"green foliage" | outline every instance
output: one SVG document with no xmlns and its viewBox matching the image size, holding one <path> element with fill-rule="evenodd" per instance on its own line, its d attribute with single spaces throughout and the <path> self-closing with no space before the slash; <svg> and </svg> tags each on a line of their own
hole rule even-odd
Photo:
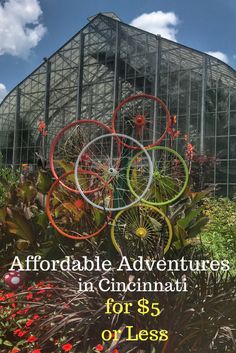
<svg viewBox="0 0 236 353">
<path fill-rule="evenodd" d="M 236 262 L 235 258 L 236 250 L 236 199 L 230 200 L 226 198 L 206 198 L 204 201 L 205 214 L 209 219 L 209 221 L 200 234 L 205 251 L 211 255 L 216 259 L 223 260 L 221 259 L 226 259 L 230 260 L 231 268 L 235 273 L 236 269 Z"/>
<path fill-rule="evenodd" d="M 49 225 L 48 219 L 45 213 L 45 196 L 52 182 L 51 174 L 47 171 L 39 171 L 37 175 L 24 176 L 14 172 L 10 169 L 3 169 L 1 172 L 0 186 L 3 190 L 2 197 L 2 203 L 0 207 L 0 241 L 1 245 L 0 252 L 0 258 L 6 265 L 10 263 L 15 255 L 21 256 L 22 261 L 29 254 L 39 254 L 46 257 L 50 251 L 50 247 L 54 247 L 56 255 L 57 254 L 58 242 L 55 236 L 55 232 Z"/>
<path fill-rule="evenodd" d="M 208 217 L 204 213 L 204 208 L 202 205 L 202 199 L 212 190 L 208 189 L 201 192 L 197 192 L 193 193 L 189 189 L 186 196 L 169 208 L 170 218 L 172 222 L 173 228 L 174 238 L 173 245 L 178 251 L 189 245 L 196 245 L 196 242 L 199 242 L 199 238 L 196 238 L 200 232 L 202 228 L 206 225 L 208 221 Z"/>
<path fill-rule="evenodd" d="M 17 169 L 16 171 L 11 168 L 0 168 L 0 207 L 4 206 L 6 199 L 7 199 L 9 190 L 13 187 L 16 186 L 19 181 L 19 172 Z"/>
<path fill-rule="evenodd" d="M 83 242 L 70 240 L 62 236 L 58 237 L 56 231 L 50 227 L 45 211 L 45 198 L 52 182 L 52 176 L 48 171 L 40 170 L 37 175 L 12 179 L 7 175 L 0 180 L 4 191 L 4 201 L 0 210 L 0 259 L 10 264 L 14 255 L 20 255 L 23 261 L 27 255 L 38 254 L 45 258 L 62 259 L 65 254 L 82 261 L 82 255 L 92 259 L 97 255 L 104 259 L 112 258 L 114 268 L 109 272 L 84 271 L 68 272 L 57 271 L 46 274 L 48 282 L 19 288 L 17 295 L 13 297 L 0 290 L 0 312 L 1 316 L 0 331 L 0 350 L 4 353 L 9 353 L 14 346 L 22 350 L 40 348 L 45 353 L 49 353 L 61 350 L 64 343 L 69 342 L 73 344 L 73 353 L 93 353 L 97 344 L 103 344 L 105 352 L 133 353 L 146 352 L 156 353 L 233 352 L 235 348 L 233 333 L 235 329 L 235 280 L 228 274 L 217 272 L 165 272 L 158 271 L 133 273 L 114 271 L 121 257 L 116 253 L 112 253 L 108 227 L 104 234 Z M 173 251 L 166 254 L 180 258 L 183 251 L 189 252 L 199 239 L 197 235 L 201 234 L 205 250 L 216 259 L 235 257 L 236 209 L 235 201 L 224 199 L 215 200 L 206 197 L 211 190 L 193 193 L 188 188 L 185 194 L 174 205 L 161 207 L 170 219 L 173 227 Z M 158 320 L 150 316 L 144 319 L 131 309 L 131 315 L 118 314 L 106 315 L 104 305 L 105 301 L 111 294 L 100 291 L 98 283 L 102 279 L 129 282 L 136 276 L 147 282 L 152 282 L 157 279 L 162 282 L 173 282 L 185 276 L 188 283 L 188 291 L 176 293 L 158 293 L 146 292 L 145 297 L 159 302 L 163 311 Z M 135 324 L 136 330 L 166 329 L 170 332 L 168 342 L 127 342 L 123 327 Z M 101 331 L 105 329 L 120 329 L 121 333 L 118 342 L 101 342 Z M 143 293 L 115 292 L 111 295 L 118 301 L 137 301 Z M 95 291 L 91 292 L 81 291 L 78 285 L 81 277 L 85 283 L 93 280 Z M 74 204 L 64 204 L 65 210 L 74 211 Z M 36 343 L 26 341 L 31 334 L 37 337 Z M 158 221 L 150 217 L 150 221 L 159 229 L 160 225 Z M 100 222 L 100 214 L 95 214 L 95 219 Z M 59 212 L 61 203 L 59 203 L 57 211 Z"/>
</svg>

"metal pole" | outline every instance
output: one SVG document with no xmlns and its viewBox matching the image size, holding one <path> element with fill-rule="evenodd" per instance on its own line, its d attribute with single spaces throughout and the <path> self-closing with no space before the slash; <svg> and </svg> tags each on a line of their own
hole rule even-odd
<svg viewBox="0 0 236 353">
<path fill-rule="evenodd" d="M 18 152 L 17 148 L 21 146 L 18 146 L 18 137 L 19 129 L 20 111 L 20 94 L 21 94 L 19 86 L 18 86 L 16 90 L 16 109 L 15 116 L 14 131 L 13 148 L 13 152 L 12 161 L 13 169 L 15 169 L 17 164 L 18 164 Z"/>
<path fill-rule="evenodd" d="M 80 53 L 79 58 L 78 77 L 78 83 L 77 94 L 76 113 L 76 120 L 81 119 L 81 110 L 82 112 L 81 106 L 82 100 L 83 82 L 83 75 L 84 57 L 84 38 L 85 36 L 83 32 L 81 32 L 80 37 L 80 49 L 79 47 Z"/>
<path fill-rule="evenodd" d="M 44 119 L 46 126 L 47 130 L 48 129 L 49 121 L 49 112 L 50 94 L 50 87 L 51 69 L 51 62 L 47 59 L 45 59 L 46 63 L 46 74 L 45 93 L 45 98 L 44 115 Z M 47 153 L 47 136 L 43 137 L 42 138 L 42 152 L 43 156 L 46 160 L 47 157 L 46 155 Z"/>
<path fill-rule="evenodd" d="M 113 111 L 114 111 L 118 103 L 119 85 L 119 73 L 120 53 L 120 24 L 117 20 L 116 22 L 116 26 L 115 53 L 114 73 L 113 95 Z M 113 137 L 111 143 L 111 148 L 110 153 L 111 163 L 113 160 L 113 154 L 114 144 Z"/>
<path fill-rule="evenodd" d="M 202 71 L 202 80 L 201 99 L 201 107 L 200 126 L 200 154 L 203 154 L 204 152 L 204 144 L 205 126 L 205 111 L 206 93 L 207 74 L 207 56 L 205 55 L 203 56 Z"/>
<path fill-rule="evenodd" d="M 230 178 L 229 180 L 230 174 L 230 107 L 231 103 L 230 96 L 230 90 L 228 86 L 228 128 L 227 135 L 228 140 L 227 153 L 227 197 L 229 197 L 230 192 L 229 188 Z"/>
<path fill-rule="evenodd" d="M 157 45 L 156 54 L 155 71 L 155 75 L 154 92 L 154 96 L 157 97 L 159 88 L 160 81 L 159 77 L 160 71 L 161 50 L 161 37 L 159 36 L 157 36 Z M 155 101 L 154 106 L 154 110 L 153 129 L 153 138 L 152 136 L 153 144 L 156 140 L 156 133 L 157 115 L 157 104 Z M 152 154 L 152 161 L 154 164 L 155 158 L 155 152 L 153 149 Z"/>
<path fill-rule="evenodd" d="M 117 20 L 116 25 L 116 33 L 115 56 L 114 75 L 113 95 L 113 111 L 114 111 L 117 105 L 118 101 L 119 81 L 119 72 L 120 54 L 120 24 Z"/>
</svg>

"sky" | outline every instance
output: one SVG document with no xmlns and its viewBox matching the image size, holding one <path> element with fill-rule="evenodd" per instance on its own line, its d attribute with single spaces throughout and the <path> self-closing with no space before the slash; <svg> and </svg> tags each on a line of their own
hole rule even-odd
<svg viewBox="0 0 236 353">
<path fill-rule="evenodd" d="M 49 57 L 88 22 L 87 18 L 101 12 L 115 12 L 122 21 L 180 43 L 215 56 L 236 69 L 236 0 L 99 0 L 0 0 L 0 100 L 21 81 L 42 63 L 44 57 Z"/>
</svg>

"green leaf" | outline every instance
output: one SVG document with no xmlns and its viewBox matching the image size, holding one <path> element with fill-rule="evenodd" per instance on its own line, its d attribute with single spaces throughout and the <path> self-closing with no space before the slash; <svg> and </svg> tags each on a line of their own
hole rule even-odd
<svg viewBox="0 0 236 353">
<path fill-rule="evenodd" d="M 65 172 L 66 173 L 70 172 L 74 170 L 74 163 L 68 162 L 64 160 L 54 160 L 54 163 L 60 166 Z"/>
<path fill-rule="evenodd" d="M 18 187 L 17 190 L 17 196 L 21 199 L 22 199 L 24 203 L 34 202 L 33 201 L 37 195 L 37 191 L 35 187 L 32 182 L 27 181 L 29 182 L 25 182 Z"/>
<path fill-rule="evenodd" d="M 16 235 L 28 241 L 30 241 L 30 243 L 34 243 L 35 239 L 33 230 L 28 220 L 19 212 L 15 210 L 11 210 L 12 215 L 11 219 L 13 219 L 11 221 L 7 221 L 5 222 L 7 226 L 8 230 L 10 234 Z"/>
<path fill-rule="evenodd" d="M 0 222 L 4 222 L 6 218 L 7 212 L 5 207 L 1 208 L 0 209 Z"/>
<path fill-rule="evenodd" d="M 4 342 L 3 340 L 3 345 L 10 347 L 14 346 L 13 345 L 10 341 L 6 340 Z"/>
<path fill-rule="evenodd" d="M 104 221 L 104 213 L 99 210 L 94 208 L 93 211 L 93 216 L 97 226 L 101 225 Z"/>
<path fill-rule="evenodd" d="M 52 178 L 51 173 L 50 175 L 47 171 L 39 170 L 37 181 L 36 183 L 38 191 L 44 194 L 46 194 L 49 190 L 51 186 L 53 181 Z"/>
<path fill-rule="evenodd" d="M 200 233 L 201 229 L 208 223 L 208 219 L 207 217 L 203 217 L 199 219 L 194 225 L 189 228 L 188 233 L 190 237 L 193 237 Z"/>
<path fill-rule="evenodd" d="M 160 231 L 162 228 L 162 224 L 155 219 L 149 216 L 148 217 L 148 218 L 151 222 L 153 226 L 155 229 L 155 230 Z"/>
<path fill-rule="evenodd" d="M 177 221 L 177 224 L 181 226 L 184 229 L 186 229 L 195 218 L 202 212 L 203 208 L 201 208 L 199 207 L 198 209 L 191 211 L 183 218 Z"/>
<path fill-rule="evenodd" d="M 36 224 L 37 224 L 42 227 L 42 228 L 46 230 L 46 229 L 48 225 L 48 218 L 46 213 L 41 213 L 37 214 L 35 218 Z"/>
</svg>

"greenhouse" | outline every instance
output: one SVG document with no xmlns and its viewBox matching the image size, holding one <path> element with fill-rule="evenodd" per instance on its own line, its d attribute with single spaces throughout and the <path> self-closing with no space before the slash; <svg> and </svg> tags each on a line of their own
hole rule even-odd
<svg viewBox="0 0 236 353">
<path fill-rule="evenodd" d="M 113 13 L 103 13 L 89 18 L 89 23 L 56 52 L 52 56 L 45 58 L 42 64 L 11 91 L 0 105 L 0 142 L 1 164 L 17 167 L 23 164 L 35 164 L 37 158 L 36 151 L 47 158 L 51 141 L 63 126 L 77 119 L 95 119 L 109 125 L 115 108 L 124 99 L 135 94 L 146 93 L 160 98 L 166 105 L 172 115 L 176 115 L 176 129 L 182 133 L 175 141 L 176 149 L 183 154 L 184 136 L 188 136 L 189 140 L 201 156 L 209 156 L 214 162 L 209 166 L 205 184 L 217 184 L 221 194 L 230 196 L 236 192 L 236 72 L 226 64 L 217 59 L 206 54 L 136 28 L 124 23 Z M 42 136 L 38 129 L 39 119 L 44 119 L 48 133 L 42 148 Z"/>
</svg>

